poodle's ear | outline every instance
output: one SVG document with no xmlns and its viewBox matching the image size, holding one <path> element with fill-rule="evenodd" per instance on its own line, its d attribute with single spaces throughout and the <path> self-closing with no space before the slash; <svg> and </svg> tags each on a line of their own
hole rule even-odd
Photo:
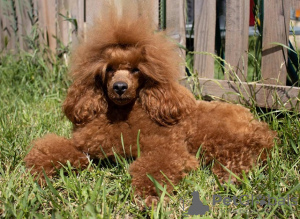
<svg viewBox="0 0 300 219">
<path fill-rule="evenodd" d="M 165 84 L 160 84 L 146 85 L 140 92 L 140 97 L 142 104 L 143 109 L 147 111 L 150 117 L 155 121 L 164 126 L 167 126 L 175 124 L 183 117 L 190 112 L 196 102 L 196 101 L 192 94 L 187 89 L 180 85 L 175 83 L 167 83 Z"/>
<path fill-rule="evenodd" d="M 67 96 L 64 102 L 63 106 L 63 110 L 68 119 L 76 126 L 83 125 L 90 121 L 94 118 L 99 114 L 107 112 L 107 103 L 103 91 L 101 87 L 95 86 L 96 83 L 89 84 L 85 84 L 76 82 L 74 82 L 68 90 Z"/>
</svg>

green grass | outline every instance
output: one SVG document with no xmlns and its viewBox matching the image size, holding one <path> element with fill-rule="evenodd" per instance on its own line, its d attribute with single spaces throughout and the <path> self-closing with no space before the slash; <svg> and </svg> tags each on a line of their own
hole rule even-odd
<svg viewBox="0 0 300 219">
<path fill-rule="evenodd" d="M 264 111 L 258 108 L 251 107 L 252 112 L 260 119 L 268 122 L 271 128 L 278 132 L 280 141 L 276 145 L 272 152 L 272 158 L 243 177 L 239 185 L 226 184 L 220 185 L 210 170 L 210 166 L 203 166 L 196 171 L 192 172 L 178 185 L 174 187 L 176 194 L 169 196 L 163 192 L 157 208 L 142 209 L 139 200 L 135 199 L 130 183 L 130 176 L 128 172 L 128 167 L 131 161 L 120 158 L 115 165 L 105 161 L 98 163 L 91 163 L 88 169 L 75 173 L 70 166 L 66 166 L 55 178 L 47 181 L 47 185 L 41 188 L 27 172 L 24 167 L 23 159 L 32 140 L 51 132 L 64 136 L 69 137 L 71 132 L 71 124 L 62 114 L 61 107 L 69 82 L 67 78 L 67 67 L 63 61 L 58 59 L 49 64 L 49 59 L 38 53 L 23 53 L 16 55 L 2 55 L 0 61 L 0 217 L 7 218 L 121 218 L 180 218 L 184 215 L 182 200 L 185 200 L 185 211 L 190 205 L 193 190 L 199 192 L 201 201 L 209 206 L 210 210 L 205 216 L 209 218 L 277 218 L 297 218 L 300 214 L 299 200 L 300 194 L 299 174 L 300 164 L 300 121 L 298 113 L 285 110 L 275 111 Z M 298 205 L 267 206 L 263 207 L 259 205 L 244 206 L 231 204 L 227 206 L 223 203 L 219 203 L 213 206 L 213 195 L 219 195 L 223 198 L 244 195 L 255 195 L 278 197 L 297 197 Z M 167 204 L 162 201 L 166 197 L 170 200 Z"/>
</svg>

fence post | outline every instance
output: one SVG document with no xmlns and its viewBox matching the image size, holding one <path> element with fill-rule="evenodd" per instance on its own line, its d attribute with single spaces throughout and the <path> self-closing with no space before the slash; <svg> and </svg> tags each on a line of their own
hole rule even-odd
<svg viewBox="0 0 300 219">
<path fill-rule="evenodd" d="M 157 0 L 155 1 L 151 1 L 151 3 L 153 10 L 153 18 L 152 20 L 156 28 L 159 29 L 159 1 Z"/>
<path fill-rule="evenodd" d="M 249 27 L 249 20 L 250 0 L 235 1 L 237 0 L 226 0 L 226 25 L 225 52 L 225 56 L 226 62 L 230 64 L 233 69 L 232 69 L 237 75 L 241 81 L 246 81 L 247 77 L 248 61 L 248 49 Z M 232 71 L 230 71 L 228 76 L 226 73 L 225 77 L 227 80 L 231 80 L 235 78 Z"/>
<path fill-rule="evenodd" d="M 17 29 L 16 20 L 15 21 L 16 16 L 14 13 L 15 10 L 13 1 L 2 1 L 2 14 L 3 28 L 4 42 L 5 40 L 7 44 L 7 48 L 6 46 L 7 51 L 12 50 L 13 52 L 16 48 L 16 33 Z"/>
<path fill-rule="evenodd" d="M 32 6 L 28 0 L 25 0 L 21 1 L 16 1 L 16 9 L 18 20 L 17 24 L 18 30 L 18 40 L 20 48 L 27 51 L 29 49 L 27 44 L 26 41 L 25 36 L 29 36 L 31 32 L 32 26 L 34 21 L 33 20 L 31 21 L 30 19 L 34 19 L 34 14 Z M 29 17 L 32 16 L 31 18 Z"/>
<path fill-rule="evenodd" d="M 167 0 L 166 5 L 167 5 L 166 14 L 166 22 L 167 32 L 170 37 L 178 43 L 184 47 L 186 46 L 185 22 L 185 0 L 174 1 L 172 0 Z M 185 62 L 183 62 L 180 69 L 181 75 L 182 78 L 186 76 L 185 71 Z M 182 60 L 185 60 L 185 50 L 181 49 L 179 49 L 179 53 Z"/>
<path fill-rule="evenodd" d="M 292 0 L 291 3 L 291 7 L 295 9 L 300 9 L 300 0 Z"/>
<path fill-rule="evenodd" d="M 287 54 L 287 49 L 279 45 L 272 44 L 277 43 L 288 45 L 289 30 L 290 12 L 290 0 L 264 0 L 264 13 L 263 28 L 262 59 L 261 70 L 262 76 L 264 83 L 271 84 L 275 84 L 286 85 L 287 71 L 286 67 L 288 59 Z"/>
<path fill-rule="evenodd" d="M 43 32 L 43 37 L 40 37 L 40 41 L 42 45 L 46 43 L 54 54 L 56 53 L 57 42 L 55 38 L 53 37 L 57 35 L 56 27 L 57 17 L 57 12 L 56 8 L 57 4 L 56 0 L 46 1 L 48 0 L 34 0 L 36 1 L 39 13 L 38 12 L 39 22 L 39 27 Z"/>
<path fill-rule="evenodd" d="M 216 0 L 195 0 L 195 18 L 194 23 L 195 21 L 194 40 L 194 52 L 205 52 L 209 53 L 214 54 L 215 50 L 215 36 L 216 14 Z M 214 78 L 214 58 L 209 55 L 201 54 L 194 54 L 194 72 L 198 73 L 199 77 L 206 78 Z"/>
<path fill-rule="evenodd" d="M 85 9 L 83 0 L 73 0 L 69 2 L 70 6 L 70 8 L 71 18 L 76 20 L 77 24 L 77 30 L 72 27 L 72 44 L 77 43 L 79 37 L 84 37 L 83 31 L 84 27 L 84 11 Z"/>
<path fill-rule="evenodd" d="M 57 4 L 57 14 L 58 12 L 57 19 L 57 37 L 59 41 L 59 42 L 63 44 L 63 46 L 68 46 L 68 44 L 71 40 L 71 37 L 72 25 L 69 20 L 68 22 L 65 17 L 70 18 L 70 12 L 69 8 L 70 1 L 66 0 L 63 1 L 58 1 Z"/>
<path fill-rule="evenodd" d="M 4 50 L 5 47 L 4 42 L 4 35 L 3 22 L 3 18 L 4 20 L 3 15 L 4 17 L 3 12 L 3 1 L 0 1 L 0 53 L 3 49 Z"/>
</svg>

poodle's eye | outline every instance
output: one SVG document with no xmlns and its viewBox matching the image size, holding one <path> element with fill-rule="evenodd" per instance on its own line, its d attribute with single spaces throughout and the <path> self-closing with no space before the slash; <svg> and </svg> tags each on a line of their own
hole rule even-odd
<svg viewBox="0 0 300 219">
<path fill-rule="evenodd" d="M 115 70 L 110 66 L 108 66 L 106 69 L 106 73 L 111 73 Z"/>
<path fill-rule="evenodd" d="M 138 73 L 141 71 L 137 68 L 133 68 L 131 72 L 132 72 L 133 74 Z"/>
</svg>

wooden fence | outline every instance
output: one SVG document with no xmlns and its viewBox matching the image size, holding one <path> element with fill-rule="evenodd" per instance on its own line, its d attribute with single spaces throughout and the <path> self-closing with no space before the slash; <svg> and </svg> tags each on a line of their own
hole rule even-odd
<svg viewBox="0 0 300 219">
<path fill-rule="evenodd" d="M 248 62 L 249 16 L 249 0 L 226 0 L 226 23 L 225 46 L 225 61 L 228 65 L 224 80 L 218 80 L 214 79 L 215 60 L 213 56 L 215 49 L 216 4 L 220 2 L 217 0 L 194 0 L 194 51 L 201 52 L 194 55 L 194 70 L 199 76 L 198 80 L 202 94 L 233 101 L 241 101 L 245 102 L 255 100 L 258 106 L 270 108 L 278 108 L 282 107 L 299 109 L 299 87 L 286 86 L 287 70 L 287 49 L 273 42 L 288 45 L 290 14 L 290 7 L 295 6 L 300 8 L 300 0 L 264 0 L 264 9 L 261 69 L 262 80 L 259 82 L 246 82 Z M 86 26 L 93 24 L 93 19 L 103 0 L 0 0 L 0 51 L 17 50 L 30 50 L 29 46 L 25 38 L 30 35 L 34 25 L 38 24 L 42 34 L 39 40 L 47 44 L 52 51 L 56 52 L 61 45 L 67 46 L 78 39 L 78 33 L 85 33 Z M 169 35 L 182 45 L 186 45 L 186 0 L 166 0 L 166 26 Z M 152 3 L 157 9 L 154 15 L 156 22 L 159 23 L 158 4 L 164 0 L 157 0 Z M 238 77 L 232 77 L 231 72 L 236 72 Z M 185 52 L 181 51 L 181 55 L 185 57 Z M 186 73 L 183 71 L 183 78 Z"/>
</svg>

